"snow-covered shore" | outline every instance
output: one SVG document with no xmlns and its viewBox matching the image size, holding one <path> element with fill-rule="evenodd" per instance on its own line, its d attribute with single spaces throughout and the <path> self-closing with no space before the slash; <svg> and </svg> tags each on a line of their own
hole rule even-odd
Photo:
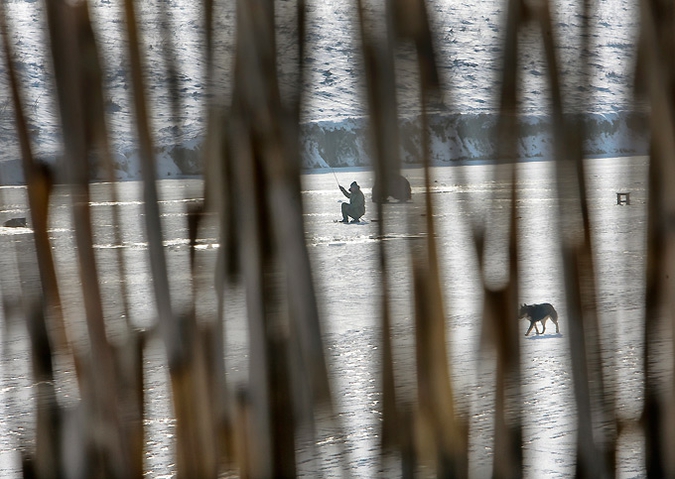
<svg viewBox="0 0 675 479">
<path fill-rule="evenodd" d="M 319 121 L 303 124 L 300 142 L 303 169 L 310 170 L 331 167 L 369 167 L 372 163 L 371 145 L 367 118 L 347 118 L 333 121 Z M 491 160 L 498 156 L 496 138 L 497 116 L 488 114 L 464 114 L 458 115 L 434 114 L 429 117 L 432 164 L 438 165 L 477 160 Z M 649 138 L 644 114 L 632 112 L 611 113 L 593 113 L 584 115 L 582 123 L 586 131 L 587 139 L 584 143 L 584 154 L 589 157 L 614 157 L 647 155 Z M 161 179 L 199 177 L 202 170 L 202 139 L 194 139 L 174 146 L 156 149 L 157 177 Z M 531 115 L 521 117 L 521 134 L 518 140 L 519 159 L 551 159 L 553 154 L 552 122 L 549 116 Z M 421 140 L 418 118 L 404 119 L 400 122 L 400 152 L 404 165 L 419 165 L 421 161 Z M 141 177 L 138 151 L 131 149 L 127 151 L 119 151 L 114 154 L 116 178 L 120 180 L 135 180 Z M 20 184 L 24 181 L 20 159 L 0 162 L 0 177 L 3 184 Z M 96 175 L 97 179 L 105 179 L 101 169 Z"/>
</svg>

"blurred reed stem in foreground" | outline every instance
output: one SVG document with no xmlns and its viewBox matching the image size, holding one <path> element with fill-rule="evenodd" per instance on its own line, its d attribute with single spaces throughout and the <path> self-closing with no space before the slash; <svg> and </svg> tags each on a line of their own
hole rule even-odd
<svg viewBox="0 0 675 479">
<path fill-rule="evenodd" d="M 155 148 L 149 118 L 143 42 L 134 0 L 125 0 L 123 7 L 130 78 L 142 171 L 144 217 L 159 334 L 166 352 L 176 426 L 175 461 L 177 477 L 292 477 L 299 474 L 298 455 L 310 453 L 321 468 L 318 440 L 341 427 L 333 403 L 313 275 L 305 239 L 301 185 L 300 123 L 305 73 L 307 2 L 236 1 L 236 38 L 230 70 L 232 97 L 210 104 L 202 168 L 205 177 L 203 199 L 185 212 L 190 241 L 191 305 L 179 304 L 171 297 L 155 171 Z M 111 182 L 114 174 L 104 110 L 104 84 L 98 43 L 86 1 L 49 0 L 44 2 L 63 137 L 63 159 L 51 166 L 34 159 L 12 49 L 12 24 L 2 1 L 0 13 L 5 71 L 8 75 L 27 190 L 40 292 L 23 290 L 15 305 L 6 295 L 14 286 L 3 280 L 4 320 L 20 311 L 29 335 L 37 407 L 34 447 L 22 443 L 24 477 L 144 477 L 144 398 L 143 361 L 147 339 L 156 332 L 134 329 L 123 279 L 128 271 L 120 248 L 117 259 L 125 321 L 124 342 L 111 343 L 94 246 L 90 192 L 92 164 L 103 164 Z M 493 462 L 493 477 L 523 476 L 522 392 L 517 319 L 519 268 L 517 149 L 520 33 L 536 27 L 546 61 L 554 133 L 559 215 L 577 426 L 577 477 L 615 477 L 617 445 L 623 425 L 616 418 L 611 361 L 601 356 L 595 267 L 582 143 L 586 133 L 565 112 L 549 1 L 507 0 L 498 130 L 499 155 L 493 171 L 510 185 L 509 220 L 500 235 L 508 252 L 508 274 L 502 286 L 483 281 L 483 348 L 496 356 Z M 385 238 L 387 225 L 381 206 L 377 211 L 380 281 L 382 457 L 398 457 L 400 476 L 413 478 L 422 469 L 438 477 L 467 477 L 469 469 L 469 419 L 457 405 L 458 395 L 449 365 L 446 316 L 454 305 L 446 305 L 433 203 L 428 114 L 431 105 L 452 104 L 452 98 L 442 98 L 432 20 L 425 0 L 393 0 L 374 10 L 357 0 L 356 8 L 376 183 L 388 186 L 401 172 L 395 62 L 402 47 L 413 47 L 418 84 L 425 215 L 407 218 L 410 232 L 425 232 L 423 246 L 410 249 L 414 309 L 416 396 L 400 397 L 392 341 L 390 274 Z M 640 2 L 643 25 L 639 44 L 639 91 L 651 104 L 652 153 L 650 158 L 644 380 L 645 467 L 650 478 L 675 475 L 674 455 L 668 454 L 675 430 L 661 372 L 654 369 L 655 322 L 673 322 L 673 234 L 675 158 L 673 10 L 654 0 Z M 48 229 L 50 197 L 55 180 L 68 186 L 87 331 L 87 347 L 73 346 L 73 318 L 63 317 L 63 286 L 57 279 Z M 245 290 L 250 356 L 248 384 L 236 390 L 226 381 L 224 326 L 228 286 Z M 198 284 L 196 243 L 207 218 L 217 219 L 220 246 L 213 285 Z M 160 6 L 167 84 L 175 123 L 182 108 L 176 85 L 180 70 L 172 40 L 167 6 Z M 214 13 L 219 3 L 207 0 L 202 4 L 209 89 L 217 90 Z M 59 400 L 57 368 L 68 368 L 76 375 L 79 398 L 76 407 Z M 479 268 L 484 272 L 487 224 L 475 224 L 473 232 Z M 198 313 L 198 297 L 205 286 L 216 289 L 218 308 Z M 280 24 L 293 32 L 295 51 L 279 51 L 276 36 Z M 583 29 L 582 48 L 589 49 L 591 1 L 580 4 Z M 278 67 L 281 63 L 294 79 L 291 91 L 280 88 Z M 573 79 L 583 91 L 589 78 L 586 63 Z M 349 476 L 348 452 L 341 450 L 339 468 Z M 668 364 L 665 386 L 672 394 L 673 366 Z M 116 231 L 122 226 L 117 208 L 113 208 Z"/>
</svg>

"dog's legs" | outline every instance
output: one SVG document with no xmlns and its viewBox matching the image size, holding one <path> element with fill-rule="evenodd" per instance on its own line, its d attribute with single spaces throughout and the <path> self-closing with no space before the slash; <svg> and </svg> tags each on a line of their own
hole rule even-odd
<svg viewBox="0 0 675 479">
<path fill-rule="evenodd" d="M 541 334 L 538 329 L 536 321 L 534 323 L 535 330 L 537 335 Z"/>
<path fill-rule="evenodd" d="M 533 322 L 532 320 L 530 326 L 525 334 L 527 337 L 533 328 L 534 327 L 536 328 L 534 320 Z M 538 331 L 537 329 L 537 334 L 539 334 Z"/>
<path fill-rule="evenodd" d="M 541 323 L 543 328 L 541 333 L 542 335 L 545 331 L 546 327 L 546 322 L 548 318 L 548 315 L 541 320 Z"/>
<path fill-rule="evenodd" d="M 554 308 L 551 315 L 550 314 L 551 319 L 554 323 L 556 326 L 556 333 L 559 334 L 558 315 L 557 311 Z"/>
</svg>

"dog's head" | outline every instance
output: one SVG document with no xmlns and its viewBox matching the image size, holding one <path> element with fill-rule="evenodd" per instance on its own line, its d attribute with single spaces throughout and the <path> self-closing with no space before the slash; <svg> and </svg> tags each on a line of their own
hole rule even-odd
<svg viewBox="0 0 675 479">
<path fill-rule="evenodd" d="M 520 305 L 518 316 L 519 318 L 523 318 L 528 315 L 527 305 L 523 303 L 523 304 Z"/>
</svg>

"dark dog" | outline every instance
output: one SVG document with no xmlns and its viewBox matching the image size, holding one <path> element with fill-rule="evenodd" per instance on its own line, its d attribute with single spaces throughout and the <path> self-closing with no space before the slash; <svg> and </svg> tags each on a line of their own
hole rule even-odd
<svg viewBox="0 0 675 479">
<path fill-rule="evenodd" d="M 387 188 L 383 190 L 379 183 L 375 182 L 372 188 L 372 201 L 375 203 L 386 203 L 389 201 L 389 197 L 392 197 L 400 202 L 408 202 L 411 198 L 411 187 L 409 181 L 404 177 L 400 175 L 391 178 Z"/>
<path fill-rule="evenodd" d="M 532 305 L 522 304 L 519 311 L 519 318 L 526 318 L 530 321 L 530 325 L 525 335 L 527 337 L 533 328 L 534 328 L 537 334 L 542 334 L 544 333 L 546 328 L 545 325 L 548 318 L 552 320 L 556 327 L 556 333 L 559 333 L 558 316 L 557 312 L 551 304 L 547 303 L 543 303 L 541 304 L 536 304 Z M 540 333 L 536 325 L 537 322 L 541 322 L 543 329 Z"/>
</svg>

